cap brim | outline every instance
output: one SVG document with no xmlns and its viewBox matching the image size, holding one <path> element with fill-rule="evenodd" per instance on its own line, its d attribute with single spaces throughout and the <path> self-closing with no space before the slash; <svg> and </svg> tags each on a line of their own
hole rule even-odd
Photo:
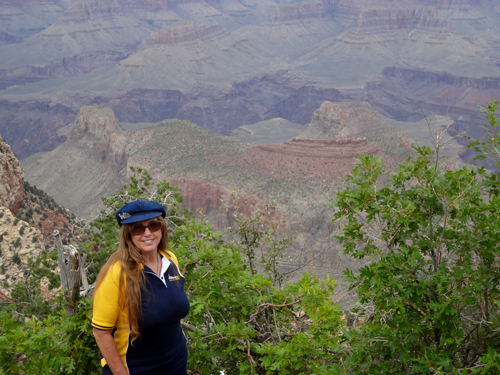
<svg viewBox="0 0 500 375">
<path fill-rule="evenodd" d="M 149 211 L 151 212 L 141 213 L 135 214 L 124 220 L 122 220 L 120 224 L 129 224 L 138 222 L 151 219 L 163 215 L 163 212 L 159 211 Z"/>
</svg>

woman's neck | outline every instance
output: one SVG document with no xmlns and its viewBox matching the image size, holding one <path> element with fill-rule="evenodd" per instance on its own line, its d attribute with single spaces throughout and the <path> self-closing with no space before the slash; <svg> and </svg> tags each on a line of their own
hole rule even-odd
<svg viewBox="0 0 500 375">
<path fill-rule="evenodd" d="M 150 263 L 156 264 L 156 263 L 158 260 L 157 259 L 159 256 L 158 250 L 154 252 L 148 254 L 144 254 L 142 255 L 143 259 L 143 263 L 147 264 Z"/>
</svg>

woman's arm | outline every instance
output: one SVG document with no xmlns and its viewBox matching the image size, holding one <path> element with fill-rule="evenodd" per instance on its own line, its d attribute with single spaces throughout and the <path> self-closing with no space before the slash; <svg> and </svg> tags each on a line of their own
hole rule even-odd
<svg viewBox="0 0 500 375">
<path fill-rule="evenodd" d="M 93 334 L 96 340 L 96 342 L 103 356 L 106 360 L 109 367 L 114 375 L 128 375 L 128 372 L 121 358 L 117 348 L 116 344 L 112 335 L 112 330 L 100 330 L 93 327 Z"/>
</svg>

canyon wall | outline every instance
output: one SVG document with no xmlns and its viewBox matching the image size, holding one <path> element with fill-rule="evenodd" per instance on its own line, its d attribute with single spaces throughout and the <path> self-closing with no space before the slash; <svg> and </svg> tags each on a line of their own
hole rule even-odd
<svg viewBox="0 0 500 375">
<path fill-rule="evenodd" d="M 302 1 L 294 3 L 260 3 L 187 0 L 134 2 L 129 0 L 55 1 L 9 1 L 0 5 L 0 17 L 7 22 L 0 26 L 0 37 L 12 41 L 0 48 L 0 132 L 20 158 L 59 146 L 67 137 L 66 125 L 75 119 L 80 108 L 85 105 L 110 106 L 119 121 L 129 123 L 154 123 L 169 118 L 187 119 L 214 133 L 228 134 L 237 127 L 279 117 L 304 125 L 309 122 L 314 111 L 325 101 L 366 101 L 382 113 L 398 119 L 416 120 L 421 109 L 452 116 L 459 122 L 477 104 L 484 104 L 500 92 L 493 82 L 498 79 L 500 14 L 492 1 L 443 0 L 436 2 L 424 0 L 342 0 Z M 431 74 L 441 78 L 429 83 Z M 450 76 L 462 81 L 449 83 Z"/>
<path fill-rule="evenodd" d="M 14 213 L 16 213 L 24 201 L 24 174 L 20 164 L 16 156 L 13 154 L 9 145 L 5 143 L 0 135 L 0 206 L 6 207 Z"/>
</svg>

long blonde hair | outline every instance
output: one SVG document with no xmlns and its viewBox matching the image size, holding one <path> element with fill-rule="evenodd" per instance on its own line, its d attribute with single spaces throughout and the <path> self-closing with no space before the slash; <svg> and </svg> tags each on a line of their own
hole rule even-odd
<svg viewBox="0 0 500 375">
<path fill-rule="evenodd" d="M 118 301 L 121 314 L 126 307 L 127 311 L 130 329 L 131 343 L 140 336 L 138 321 L 141 311 L 141 290 L 145 290 L 145 282 L 144 269 L 138 265 L 143 262 L 141 253 L 134 244 L 132 240 L 132 232 L 133 224 L 123 224 L 120 231 L 120 239 L 117 251 L 112 254 L 101 270 L 96 281 L 96 290 L 98 289 L 105 276 L 116 262 L 120 262 L 121 266 L 121 270 L 119 280 L 119 297 Z M 166 223 L 161 216 L 156 218 L 161 224 L 161 232 L 162 236 L 158 245 L 158 250 L 167 251 L 168 247 L 168 232 Z M 124 282 L 126 286 L 124 290 Z"/>
</svg>

